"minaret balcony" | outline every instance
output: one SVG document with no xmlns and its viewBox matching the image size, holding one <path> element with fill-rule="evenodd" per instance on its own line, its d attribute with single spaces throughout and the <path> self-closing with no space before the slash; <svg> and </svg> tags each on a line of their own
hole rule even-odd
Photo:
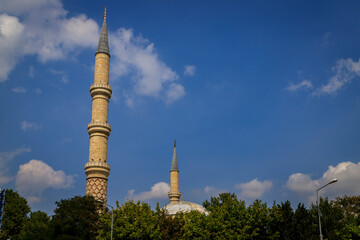
<svg viewBox="0 0 360 240">
<path fill-rule="evenodd" d="M 110 165 L 104 162 L 94 161 L 90 162 L 87 162 L 85 165 L 85 173 L 87 176 L 87 178 L 91 178 L 95 177 L 98 178 L 102 178 L 106 179 L 108 176 L 110 172 Z"/>
<path fill-rule="evenodd" d="M 169 190 L 168 195 L 171 199 L 173 197 L 180 198 L 181 194 L 180 192 L 176 191 L 170 191 Z"/>
<path fill-rule="evenodd" d="M 102 167 L 110 170 L 110 165 L 104 162 L 96 161 L 90 161 L 92 162 L 87 162 L 85 165 L 85 169 L 89 168 L 90 167 Z"/>
<path fill-rule="evenodd" d="M 92 97 L 96 96 L 97 95 L 105 95 L 109 100 L 111 97 L 112 93 L 112 89 L 108 84 L 98 83 L 94 83 L 90 88 L 90 93 Z"/>
<path fill-rule="evenodd" d="M 111 125 L 105 122 L 97 121 L 93 121 L 88 124 L 88 131 L 89 135 L 91 135 L 95 133 L 101 133 L 106 135 L 109 136 L 111 131 Z"/>
</svg>

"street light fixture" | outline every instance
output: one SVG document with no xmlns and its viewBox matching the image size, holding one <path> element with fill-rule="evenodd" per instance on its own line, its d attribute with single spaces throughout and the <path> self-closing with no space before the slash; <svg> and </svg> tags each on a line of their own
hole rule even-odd
<svg viewBox="0 0 360 240">
<path fill-rule="evenodd" d="M 316 190 L 317 202 L 318 217 L 319 221 L 319 228 L 320 236 L 320 240 L 323 240 L 323 238 L 321 226 L 321 222 L 320 215 L 321 215 L 319 207 L 319 193 L 318 195 L 319 190 L 320 190 L 331 184 L 332 184 L 338 181 L 339 180 L 335 178 L 335 179 L 332 180 L 323 186 L 319 188 Z"/>
</svg>

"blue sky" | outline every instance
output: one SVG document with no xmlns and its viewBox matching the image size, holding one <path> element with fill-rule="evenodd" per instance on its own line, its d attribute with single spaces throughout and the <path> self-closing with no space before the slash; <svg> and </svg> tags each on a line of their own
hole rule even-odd
<svg viewBox="0 0 360 240">
<path fill-rule="evenodd" d="M 177 150 L 180 172 L 180 190 L 188 201 L 200 203 L 223 191 L 234 192 L 249 203 L 258 198 L 271 204 L 273 200 L 310 203 L 314 198 L 316 188 L 336 177 L 340 181 L 323 190 L 322 195 L 331 197 L 360 194 L 360 94 L 360 27 L 360 3 L 356 1 L 179 1 L 120 1 L 0 0 L 0 107 L 0 187 L 15 189 L 29 200 L 33 210 L 42 210 L 51 213 L 59 199 L 85 194 L 85 183 L 84 165 L 88 160 L 89 143 L 87 125 L 91 118 L 91 98 L 88 89 L 93 82 L 94 58 L 105 5 L 108 13 L 107 19 L 111 58 L 110 86 L 114 89 L 109 108 L 109 122 L 112 126 L 108 147 L 108 162 L 111 167 L 108 185 L 108 204 L 131 199 L 164 205 L 168 202 L 167 194 L 174 137 L 177 139 Z"/>
</svg>

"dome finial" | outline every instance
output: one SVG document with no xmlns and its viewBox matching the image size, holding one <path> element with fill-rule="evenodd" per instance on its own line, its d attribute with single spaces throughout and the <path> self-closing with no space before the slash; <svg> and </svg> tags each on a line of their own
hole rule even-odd
<svg viewBox="0 0 360 240">
<path fill-rule="evenodd" d="M 182 201 L 184 201 L 184 193 L 182 193 Z"/>
<path fill-rule="evenodd" d="M 104 19 L 106 19 L 106 6 L 104 9 Z"/>
<path fill-rule="evenodd" d="M 176 149 L 176 139 L 174 139 L 174 146 Z"/>
</svg>

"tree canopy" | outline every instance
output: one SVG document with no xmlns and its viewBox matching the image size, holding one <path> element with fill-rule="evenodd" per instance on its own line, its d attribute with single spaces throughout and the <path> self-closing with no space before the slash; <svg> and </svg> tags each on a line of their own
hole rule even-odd
<svg viewBox="0 0 360 240">
<path fill-rule="evenodd" d="M 27 203 L 26 199 L 22 197 L 16 192 L 11 189 L 6 189 L 5 194 L 5 199 L 3 211 L 3 216 L 0 235 L 0 239 L 3 240 L 11 239 L 15 239 L 19 237 L 21 232 L 24 228 L 25 223 L 27 219 L 27 216 L 30 211 L 30 208 Z"/>
<path fill-rule="evenodd" d="M 50 217 L 45 213 L 40 211 L 31 212 L 26 200 L 13 190 L 6 190 L 3 224 L 1 230 L 0 239 L 30 240 L 71 239 L 110 239 L 111 229 L 111 218 L 113 213 L 114 218 L 113 239 L 230 239 L 247 239 L 314 240 L 319 238 L 319 230 L 317 206 L 313 204 L 307 209 L 303 203 L 299 203 L 294 210 L 289 201 L 278 203 L 274 202 L 271 207 L 258 199 L 248 205 L 233 193 L 222 193 L 205 201 L 203 205 L 209 213 L 208 215 L 195 211 L 169 216 L 158 204 L 154 212 L 148 203 L 128 201 L 120 205 L 117 201 L 115 210 L 109 211 L 104 209 L 100 215 L 99 210 L 103 209 L 103 204 L 96 201 L 92 196 L 78 196 L 68 199 L 63 199 L 56 203 L 57 207 L 54 211 L 54 215 Z M 359 220 L 360 196 L 343 196 L 331 201 L 327 198 L 321 198 L 319 204 L 321 212 L 322 230 L 324 239 L 341 240 L 360 239 L 360 229 Z"/>
</svg>

